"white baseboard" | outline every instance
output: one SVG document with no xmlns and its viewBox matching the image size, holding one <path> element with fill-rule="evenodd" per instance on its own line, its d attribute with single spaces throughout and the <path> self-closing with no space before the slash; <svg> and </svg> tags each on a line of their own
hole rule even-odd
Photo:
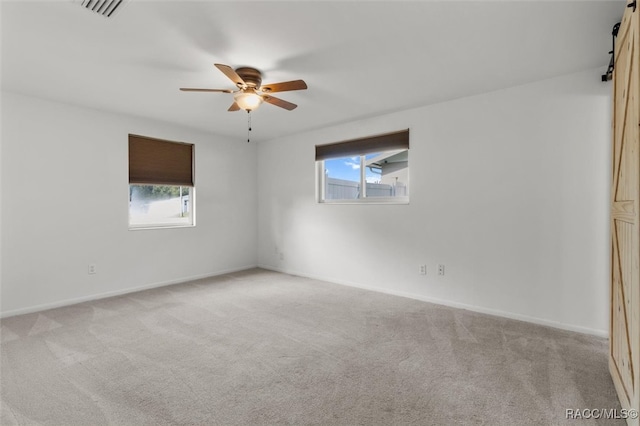
<svg viewBox="0 0 640 426">
<path fill-rule="evenodd" d="M 609 332 L 606 330 L 595 329 L 569 324 L 562 323 L 515 313 L 487 308 L 481 306 L 473 305 L 411 293 L 364 285 L 359 283 L 336 279 L 330 277 L 318 276 L 284 268 L 280 268 L 270 265 L 258 264 L 259 268 L 328 282 L 341 285 L 387 294 L 423 301 L 440 305 L 506 318 L 522 321 L 554 328 L 607 338 L 609 337 Z"/>
<path fill-rule="evenodd" d="M 96 294 L 17 309 L 8 311 L 0 312 L 0 319 L 18 315 L 37 312 L 84 302 L 127 294 L 154 288 L 162 287 L 242 271 L 258 267 L 264 269 L 328 282 L 371 291 L 403 297 L 475 312 L 523 321 L 535 324 L 607 338 L 609 334 L 607 330 L 593 329 L 519 314 L 515 313 L 487 308 L 480 306 L 466 304 L 448 300 L 434 298 L 418 294 L 387 289 L 365 285 L 359 283 L 322 276 L 318 276 L 284 268 L 279 268 L 271 265 L 259 264 L 217 271 L 212 273 L 153 283 L 141 286 Z"/>
<path fill-rule="evenodd" d="M 241 267 L 218 271 L 210 273 L 148 284 L 142 286 L 100 293 L 76 298 L 62 300 L 54 302 L 22 308 L 0 312 L 0 318 L 5 318 L 18 315 L 32 313 L 60 307 L 67 306 L 89 301 L 113 297 L 145 290 L 188 282 L 200 279 L 209 278 L 222 275 L 246 270 L 258 267 L 257 265 L 250 265 Z"/>
</svg>

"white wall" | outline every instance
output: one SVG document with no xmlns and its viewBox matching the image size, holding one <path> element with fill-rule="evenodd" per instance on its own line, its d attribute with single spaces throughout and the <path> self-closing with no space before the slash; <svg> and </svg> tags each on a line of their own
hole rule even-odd
<svg viewBox="0 0 640 426">
<path fill-rule="evenodd" d="M 257 158 L 255 145 L 157 122 L 80 108 L 2 92 L 1 223 L 2 260 L 0 306 L 3 316 L 131 290 L 259 265 L 264 267 L 557 326 L 606 336 L 608 326 L 610 122 L 610 85 L 599 82 L 599 69 L 487 94 L 424 107 L 260 143 Z M 315 202 L 314 145 L 400 129 L 411 127 L 411 203 L 407 205 L 322 205 Z M 137 231 L 127 230 L 127 133 L 133 133 L 196 143 L 197 223 L 196 228 Z M 87 275 L 87 263 L 97 263 L 98 274 Z M 435 265 L 444 263 L 447 275 L 438 278 Z M 419 264 L 428 264 L 427 277 L 418 275 Z"/>
<path fill-rule="evenodd" d="M 608 328 L 610 133 L 611 85 L 600 82 L 600 69 L 485 94 L 305 133 L 259 144 L 259 264 L 263 267 L 502 315 L 605 336 Z M 402 129 L 411 128 L 410 171 L 411 205 L 324 205 L 315 203 L 314 145 Z M 446 265 L 446 276 L 437 277 L 436 264 Z M 420 263 L 429 265 L 427 277 L 418 275 Z"/>
<path fill-rule="evenodd" d="M 257 262 L 256 148 L 242 139 L 234 140 L 148 120 L 106 113 L 2 92 L 2 252 L 1 313 L 5 316 L 160 284 L 185 280 L 255 266 Z M 128 133 L 194 143 L 196 156 L 197 226 L 193 228 L 128 231 Z M 87 275 L 88 263 L 97 264 L 97 275 Z"/>
</svg>

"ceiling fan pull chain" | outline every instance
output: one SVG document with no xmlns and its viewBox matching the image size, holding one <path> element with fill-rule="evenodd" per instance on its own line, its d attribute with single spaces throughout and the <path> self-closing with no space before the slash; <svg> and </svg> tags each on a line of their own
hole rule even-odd
<svg viewBox="0 0 640 426">
<path fill-rule="evenodd" d="M 251 128 L 251 111 L 249 110 L 247 110 L 248 116 L 248 126 L 247 141 L 249 144 L 250 140 L 250 133 L 252 129 Z"/>
</svg>

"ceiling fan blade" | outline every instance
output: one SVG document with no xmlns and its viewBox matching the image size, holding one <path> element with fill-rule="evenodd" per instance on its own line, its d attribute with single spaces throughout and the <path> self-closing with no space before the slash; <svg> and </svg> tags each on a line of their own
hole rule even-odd
<svg viewBox="0 0 640 426">
<path fill-rule="evenodd" d="M 240 109 L 239 105 L 235 102 L 229 107 L 228 111 L 230 112 L 239 111 Z"/>
<path fill-rule="evenodd" d="M 281 99 L 268 95 L 263 95 L 262 97 L 264 101 L 273 105 L 286 109 L 290 111 L 296 108 L 298 106 L 297 105 Z"/>
<path fill-rule="evenodd" d="M 236 73 L 234 69 L 226 65 L 222 64 L 215 64 L 216 67 L 221 71 L 231 80 L 237 85 L 242 87 L 246 86 L 246 84 L 242 78 Z"/>
<path fill-rule="evenodd" d="M 203 92 L 214 92 L 229 93 L 233 93 L 233 91 L 228 89 L 211 89 L 191 88 L 180 88 L 181 91 Z"/>
<path fill-rule="evenodd" d="M 260 90 L 264 92 L 273 93 L 278 92 L 298 90 L 303 90 L 307 89 L 306 83 L 302 80 L 295 80 L 291 81 L 271 84 L 266 84 L 261 86 Z"/>
</svg>

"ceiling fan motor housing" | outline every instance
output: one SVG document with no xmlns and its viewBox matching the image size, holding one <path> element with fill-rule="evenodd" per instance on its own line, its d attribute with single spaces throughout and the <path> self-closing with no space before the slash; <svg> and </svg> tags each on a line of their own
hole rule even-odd
<svg viewBox="0 0 640 426">
<path fill-rule="evenodd" d="M 257 69 L 249 67 L 240 67 L 235 70 L 237 74 L 241 77 L 248 87 L 255 88 L 259 88 L 261 84 L 262 80 L 261 73 Z"/>
</svg>

